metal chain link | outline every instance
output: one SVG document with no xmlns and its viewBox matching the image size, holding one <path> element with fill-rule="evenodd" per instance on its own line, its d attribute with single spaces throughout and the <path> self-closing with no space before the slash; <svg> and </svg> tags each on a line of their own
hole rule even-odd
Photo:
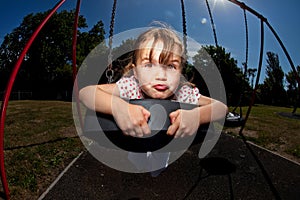
<svg viewBox="0 0 300 200">
<path fill-rule="evenodd" d="M 108 66 L 106 72 L 106 78 L 108 79 L 108 83 L 112 83 L 114 76 L 114 72 L 112 68 L 112 62 L 113 58 L 112 51 L 113 34 L 114 30 L 115 14 L 116 10 L 117 0 L 114 0 L 112 11 L 111 19 L 110 23 L 109 40 L 109 47 L 108 62 Z"/>
<path fill-rule="evenodd" d="M 185 8 L 184 4 L 184 0 L 181 0 L 181 4 L 182 16 L 182 21 L 183 31 L 183 35 L 184 51 L 184 56 L 187 57 L 187 32 L 186 21 Z"/>
</svg>

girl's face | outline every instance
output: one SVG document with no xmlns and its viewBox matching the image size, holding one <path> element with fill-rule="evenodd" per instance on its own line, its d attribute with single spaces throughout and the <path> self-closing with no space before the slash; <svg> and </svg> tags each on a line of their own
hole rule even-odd
<svg viewBox="0 0 300 200">
<path fill-rule="evenodd" d="M 139 55 L 136 61 L 137 66 L 133 68 L 135 77 L 139 81 L 139 85 L 142 91 L 148 96 L 152 98 L 159 99 L 166 99 L 173 95 L 177 89 L 180 82 L 181 70 L 181 63 L 180 48 L 175 46 L 172 52 L 163 52 L 163 41 L 157 41 L 153 44 L 154 40 L 150 40 L 145 42 L 143 46 L 138 55 Z M 166 60 L 161 58 L 164 53 L 170 54 L 169 55 Z M 164 60 L 162 64 L 162 60 Z"/>
</svg>

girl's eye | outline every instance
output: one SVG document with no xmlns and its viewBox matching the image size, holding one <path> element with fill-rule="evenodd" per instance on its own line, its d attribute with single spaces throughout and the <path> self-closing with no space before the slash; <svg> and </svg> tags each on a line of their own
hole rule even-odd
<svg viewBox="0 0 300 200">
<path fill-rule="evenodd" d="M 146 67 L 151 68 L 152 67 L 152 63 L 147 63 L 143 66 Z"/>
<path fill-rule="evenodd" d="M 171 64 L 167 65 L 168 69 L 176 69 L 176 66 L 174 64 Z"/>
</svg>

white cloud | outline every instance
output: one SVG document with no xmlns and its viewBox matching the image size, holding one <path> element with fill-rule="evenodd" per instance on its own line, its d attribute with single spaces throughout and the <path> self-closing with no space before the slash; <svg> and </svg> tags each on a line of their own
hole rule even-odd
<svg viewBox="0 0 300 200">
<path fill-rule="evenodd" d="M 201 20 L 201 24 L 206 24 L 207 23 L 207 19 L 206 18 L 202 18 Z"/>
</svg>

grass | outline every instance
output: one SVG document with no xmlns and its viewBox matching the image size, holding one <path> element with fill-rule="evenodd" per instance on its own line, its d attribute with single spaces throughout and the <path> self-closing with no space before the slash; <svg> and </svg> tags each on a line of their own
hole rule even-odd
<svg viewBox="0 0 300 200">
<path fill-rule="evenodd" d="M 5 130 L 5 162 L 7 177 L 11 194 L 11 199 L 36 199 L 44 192 L 60 173 L 84 148 L 76 133 L 73 119 L 71 103 L 58 101 L 11 101 L 8 106 Z M 277 152 L 298 162 L 300 161 L 300 120 L 292 119 L 280 116 L 277 112 L 291 112 L 293 109 L 287 108 L 258 105 L 253 107 L 248 121 L 243 134 L 251 141 L 261 146 Z M 238 128 L 226 128 L 223 132 L 237 136 Z M 242 113 L 246 113 L 246 106 Z"/>
<path fill-rule="evenodd" d="M 279 113 L 292 113 L 292 108 L 279 107 L 271 106 L 259 105 L 255 105 L 252 109 L 248 120 L 244 129 L 243 134 L 247 139 L 257 144 L 270 150 L 278 153 L 284 156 L 294 160 L 300 163 L 300 119 L 293 119 L 279 115 Z M 230 134 L 237 135 L 239 128 L 226 128 L 225 131 Z M 243 113 L 246 113 L 246 109 L 249 107 L 243 107 Z"/>
<path fill-rule="evenodd" d="M 4 141 L 6 173 L 11 195 L 11 199 L 36 199 L 44 192 L 60 173 L 84 148 L 77 134 L 74 126 L 71 103 L 70 102 L 50 101 L 11 101 L 8 106 L 5 127 L 5 137 Z"/>
</svg>

